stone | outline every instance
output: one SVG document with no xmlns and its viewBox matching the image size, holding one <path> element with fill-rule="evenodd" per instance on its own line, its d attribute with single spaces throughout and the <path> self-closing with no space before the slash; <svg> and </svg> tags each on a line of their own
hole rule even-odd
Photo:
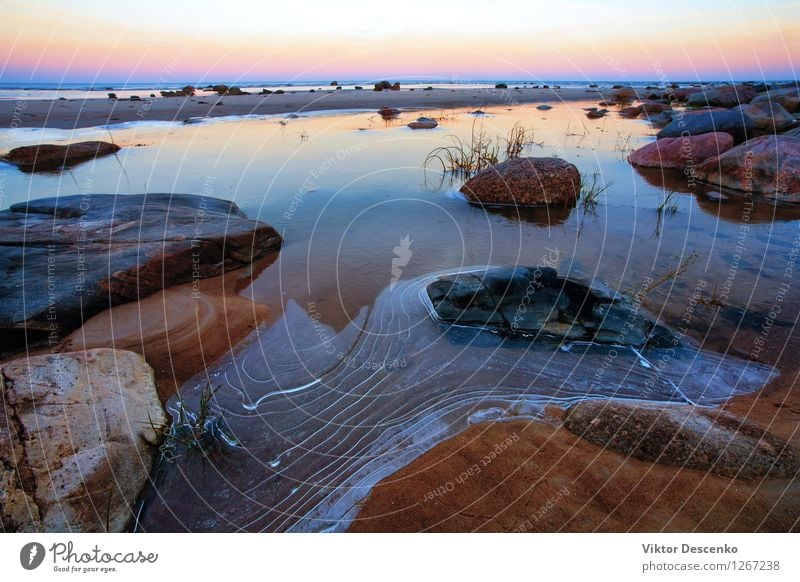
<svg viewBox="0 0 800 582">
<path fill-rule="evenodd" d="M 672 116 L 672 121 L 657 134 L 657 138 L 674 137 L 682 137 L 688 135 L 699 135 L 707 133 L 720 132 L 730 133 L 734 140 L 734 144 L 740 144 L 752 136 L 755 128 L 751 119 L 740 112 L 725 110 L 712 111 L 682 112 Z"/>
<path fill-rule="evenodd" d="M 715 157 L 727 151 L 733 147 L 733 139 L 729 134 L 720 132 L 673 138 L 663 138 L 642 147 L 631 153 L 628 159 L 631 164 L 643 167 L 669 168 L 678 169 L 690 169 L 710 158 Z"/>
<path fill-rule="evenodd" d="M 630 106 L 628 107 L 624 107 L 619 111 L 619 115 L 624 118 L 635 118 L 643 113 L 643 108 L 640 106 Z"/>
<path fill-rule="evenodd" d="M 528 157 L 508 160 L 481 171 L 462 186 L 461 191 L 470 201 L 486 204 L 507 204 L 529 206 L 569 205 L 574 204 L 580 193 L 581 177 L 577 168 L 572 164 L 558 158 L 539 158 Z"/>
<path fill-rule="evenodd" d="M 272 227 L 262 222 L 248 219 L 233 202 L 203 196 L 152 193 L 128 195 L 96 194 L 39 199 L 14 205 L 0 214 L 0 329 L 25 329 L 31 342 L 39 334 L 52 336 L 73 330 L 94 315 L 116 305 L 141 299 L 165 287 L 221 274 L 226 271 L 248 265 L 255 259 L 280 249 L 282 238 Z"/>
<path fill-rule="evenodd" d="M 742 105 L 732 110 L 745 115 L 751 119 L 756 130 L 763 132 L 775 133 L 779 133 L 795 126 L 796 122 L 793 116 L 789 113 L 778 102 L 759 102 Z"/>
<path fill-rule="evenodd" d="M 565 427 L 575 434 L 598 445 L 644 461 L 693 469 L 741 479 L 755 479 L 764 477 L 791 478 L 800 470 L 800 465 L 788 445 L 755 424 L 722 411 L 686 405 L 671 405 L 611 399 L 607 400 L 585 400 L 570 407 L 564 420 Z"/>
<path fill-rule="evenodd" d="M 686 100 L 687 105 L 691 107 L 701 107 L 708 106 L 715 107 L 732 108 L 744 103 L 749 103 L 756 95 L 756 91 L 745 85 L 734 85 L 714 88 L 706 89 L 690 94 Z"/>
<path fill-rule="evenodd" d="M 800 110 L 800 91 L 796 88 L 787 89 L 773 90 L 757 95 L 749 104 L 768 103 L 777 103 L 790 113 L 796 112 Z"/>
<path fill-rule="evenodd" d="M 432 129 L 438 127 L 438 122 L 432 118 L 424 117 L 419 117 L 416 121 L 410 122 L 407 126 L 412 129 Z"/>
<path fill-rule="evenodd" d="M 711 159 L 696 168 L 695 175 L 698 179 L 706 182 L 741 191 L 770 196 L 778 200 L 790 202 L 800 202 L 800 139 L 783 135 L 769 135 L 756 138 L 727 151 L 717 158 Z"/>
<path fill-rule="evenodd" d="M 157 451 L 158 437 L 153 428 L 166 424 L 166 418 L 157 396 L 152 371 L 141 356 L 123 350 L 97 349 L 91 351 L 35 356 L 4 363 L 0 368 L 3 413 L 0 417 L 0 470 L 4 487 L 0 491 L 0 509 L 4 531 L 54 532 L 124 532 L 137 512 L 136 501 L 147 479 Z"/>
<path fill-rule="evenodd" d="M 545 104 L 541 104 L 536 107 L 537 110 L 544 111 L 551 110 L 553 107 L 551 105 Z"/>
<path fill-rule="evenodd" d="M 71 167 L 96 158 L 117 153 L 121 148 L 115 144 L 101 141 L 87 141 L 66 145 L 60 145 L 44 144 L 36 146 L 26 146 L 15 148 L 5 155 L 0 157 L 1 160 L 15 165 L 25 172 L 46 171 L 55 171 Z"/>
<path fill-rule="evenodd" d="M 398 108 L 384 107 L 378 110 L 378 114 L 385 119 L 392 119 L 398 116 L 401 112 Z"/>
<path fill-rule="evenodd" d="M 441 277 L 427 285 L 427 293 L 437 317 L 444 322 L 467 326 L 486 327 L 510 334 L 542 334 L 560 339 L 590 341 L 598 343 L 633 346 L 639 348 L 646 346 L 674 346 L 680 343 L 673 333 L 633 306 L 627 298 L 600 287 L 592 287 L 579 280 L 560 277 L 554 269 L 547 267 L 501 267 L 479 272 L 469 272 Z"/>
</svg>

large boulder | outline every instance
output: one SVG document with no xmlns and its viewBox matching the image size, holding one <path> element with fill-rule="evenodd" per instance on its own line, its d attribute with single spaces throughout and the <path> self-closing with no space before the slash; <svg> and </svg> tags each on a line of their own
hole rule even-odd
<svg viewBox="0 0 800 582">
<path fill-rule="evenodd" d="M 136 500 L 147 479 L 157 448 L 157 435 L 153 428 L 163 426 L 166 419 L 156 394 L 152 370 L 141 356 L 128 351 L 97 349 L 91 351 L 37 356 L 4 363 L 0 368 L 0 390 L 2 394 L 0 426 L 0 515 L 4 531 L 80 532 L 124 531 L 136 512 Z"/>
<path fill-rule="evenodd" d="M 690 169 L 710 158 L 718 156 L 733 147 L 733 139 L 728 133 L 716 132 L 692 136 L 659 139 L 636 150 L 628 158 L 631 164 L 642 167 L 670 168 L 683 170 Z"/>
<path fill-rule="evenodd" d="M 690 136 L 716 132 L 722 132 L 729 133 L 733 138 L 735 144 L 742 143 L 752 136 L 755 128 L 752 121 L 749 117 L 738 111 L 717 110 L 718 111 L 710 111 L 685 112 L 674 115 L 671 122 L 667 125 L 657 134 L 658 138 Z"/>
<path fill-rule="evenodd" d="M 76 328 L 94 315 L 115 305 L 140 299 L 171 285 L 194 281 L 247 265 L 257 258 L 280 248 L 282 238 L 270 225 L 246 218 L 233 202 L 207 197 L 182 194 L 154 194 L 124 195 L 92 194 L 35 200 L 14 205 L 0 214 L 0 329 L 26 329 L 30 339 L 36 331 L 52 337 Z"/>
<path fill-rule="evenodd" d="M 789 113 L 777 102 L 759 102 L 742 105 L 732 110 L 735 112 L 739 112 L 751 119 L 755 128 L 761 132 L 779 133 L 794 126 L 796 122 L 793 116 Z"/>
<path fill-rule="evenodd" d="M 763 103 L 776 103 L 780 105 L 790 113 L 800 110 L 800 91 L 796 88 L 773 90 L 757 95 L 750 103 L 752 104 Z"/>
<path fill-rule="evenodd" d="M 688 106 L 702 107 L 705 106 L 731 108 L 735 107 L 741 104 L 750 102 L 756 95 L 756 91 L 751 87 L 744 85 L 732 85 L 706 89 L 688 95 L 686 102 Z"/>
<path fill-rule="evenodd" d="M 71 167 L 86 161 L 118 152 L 121 148 L 115 144 L 101 141 L 87 141 L 64 145 L 43 144 L 34 146 L 26 146 L 15 148 L 5 155 L 0 156 L 0 160 L 16 165 L 25 172 L 44 171 L 55 171 Z"/>
<path fill-rule="evenodd" d="M 800 201 L 800 139 L 792 137 L 771 135 L 755 138 L 722 154 L 719 158 L 710 159 L 695 169 L 695 175 L 699 180 L 741 191 L 772 196 L 779 200 L 794 202 Z"/>
<path fill-rule="evenodd" d="M 470 201 L 486 204 L 505 204 L 529 206 L 572 205 L 579 196 L 581 185 L 581 176 L 576 166 L 558 158 L 539 158 L 527 157 L 508 160 L 481 171 L 462 186 L 461 191 Z"/>
<path fill-rule="evenodd" d="M 427 292 L 437 318 L 450 324 L 494 329 L 508 334 L 539 335 L 545 337 L 640 347 L 647 345 L 675 347 L 679 342 L 672 332 L 656 323 L 644 312 L 623 296 L 597 285 L 591 286 L 579 280 L 560 277 L 554 269 L 546 267 L 503 267 L 480 272 L 468 272 L 440 277 L 428 285 Z"/>
<path fill-rule="evenodd" d="M 779 478 L 793 478 L 800 469 L 800 465 L 789 446 L 757 425 L 719 410 L 713 410 L 687 405 L 669 405 L 619 400 L 589 400 L 575 404 L 568 411 L 563 423 L 571 432 L 593 443 L 645 461 L 694 469 L 740 479 L 754 479 L 767 476 Z"/>
</svg>

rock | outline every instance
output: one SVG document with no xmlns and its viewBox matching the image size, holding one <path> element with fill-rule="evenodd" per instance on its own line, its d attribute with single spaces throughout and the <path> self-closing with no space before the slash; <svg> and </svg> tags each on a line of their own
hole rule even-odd
<svg viewBox="0 0 800 582">
<path fill-rule="evenodd" d="M 787 111 L 791 113 L 797 112 L 800 108 L 800 91 L 796 88 L 790 88 L 792 89 L 772 90 L 758 95 L 749 103 L 753 104 L 762 103 L 776 103 L 780 105 Z"/>
<path fill-rule="evenodd" d="M 711 159 L 696 168 L 695 175 L 699 180 L 737 190 L 771 196 L 779 200 L 791 202 L 800 202 L 800 139 L 783 135 L 770 135 L 755 138 L 724 153 L 717 158 Z"/>
<path fill-rule="evenodd" d="M 648 116 L 648 121 L 652 124 L 658 126 L 665 126 L 669 124 L 672 120 L 675 111 L 670 109 L 671 110 L 666 110 L 661 113 L 656 114 Z"/>
<path fill-rule="evenodd" d="M 608 113 L 608 109 L 596 109 L 594 108 L 587 111 L 586 116 L 591 119 L 595 119 L 604 117 Z"/>
<path fill-rule="evenodd" d="M 668 92 L 667 97 L 671 100 L 680 102 L 684 102 L 692 95 L 698 92 L 702 92 L 702 89 L 691 87 L 687 88 L 671 88 Z"/>
<path fill-rule="evenodd" d="M 541 104 L 543 105 L 539 105 L 535 108 L 538 110 L 543 111 L 551 110 L 553 108 L 551 105 L 545 104 Z"/>
<path fill-rule="evenodd" d="M 4 161 L 16 165 L 25 172 L 46 171 L 54 171 L 74 166 L 83 162 L 118 152 L 121 148 L 115 144 L 101 141 L 87 141 L 66 145 L 60 145 L 44 144 L 36 146 L 25 146 L 12 149 L 8 154 L 0 157 Z"/>
<path fill-rule="evenodd" d="M 785 137 L 791 137 L 800 138 L 800 127 L 799 127 L 792 129 L 783 133 L 784 138 Z"/>
<path fill-rule="evenodd" d="M 390 90 L 391 89 L 393 85 L 388 81 L 384 80 L 374 84 L 374 91 Z"/>
<path fill-rule="evenodd" d="M 687 97 L 686 102 L 688 106 L 699 107 L 707 106 L 716 107 L 732 108 L 744 103 L 748 103 L 756 96 L 756 92 L 750 87 L 743 85 L 733 85 L 701 90 L 691 94 Z"/>
<path fill-rule="evenodd" d="M 557 158 L 541 158 L 527 157 L 525 158 L 511 159 L 483 170 L 465 183 L 460 190 L 470 201 L 486 204 L 509 204 L 527 206 L 572 205 L 579 196 L 581 184 L 581 178 L 578 170 L 573 164 Z"/>
<path fill-rule="evenodd" d="M 755 479 L 767 476 L 775 478 L 792 478 L 800 469 L 800 465 L 788 445 L 754 424 L 725 412 L 687 405 L 668 405 L 619 400 L 586 400 L 569 408 L 563 424 L 573 433 L 593 443 L 645 461 L 688 468 L 741 479 Z"/>
<path fill-rule="evenodd" d="M 505 83 L 498 83 L 495 85 L 495 89 L 508 89 L 508 85 Z"/>
<path fill-rule="evenodd" d="M 645 100 L 641 102 L 640 108 L 642 108 L 643 112 L 649 115 L 653 114 L 657 114 L 671 109 L 670 105 L 657 101 L 649 100 Z"/>
<path fill-rule="evenodd" d="M 339 85 L 338 81 L 335 80 L 330 82 L 330 86 L 335 86 L 333 87 L 339 86 Z"/>
<path fill-rule="evenodd" d="M 628 107 L 625 107 L 619 110 L 619 115 L 624 118 L 635 118 L 639 116 L 643 112 L 643 108 L 640 106 L 632 106 Z"/>
<path fill-rule="evenodd" d="M 412 129 L 432 129 L 438 127 L 438 122 L 431 118 L 423 117 L 419 117 L 417 120 L 408 124 L 408 127 Z"/>
<path fill-rule="evenodd" d="M 742 143 L 752 135 L 755 129 L 752 120 L 740 112 L 720 110 L 718 111 L 703 111 L 679 113 L 673 116 L 672 121 L 657 134 L 657 138 L 674 137 L 680 137 L 686 135 L 700 135 L 705 133 L 722 132 L 729 133 L 733 138 L 735 144 Z"/>
<path fill-rule="evenodd" d="M 633 87 L 619 86 L 614 88 L 612 92 L 612 96 L 611 100 L 618 103 L 628 102 L 633 100 L 637 98 L 636 90 Z"/>
<path fill-rule="evenodd" d="M 60 532 L 125 532 L 136 512 L 136 501 L 146 481 L 156 452 L 157 436 L 152 427 L 164 426 L 166 419 L 156 394 L 152 370 L 140 355 L 121 350 L 99 349 L 90 351 L 36 356 L 4 363 L 0 368 L 3 413 L 0 417 L 0 502 L 3 531 Z"/>
<path fill-rule="evenodd" d="M 395 91 L 399 91 L 400 89 L 400 84 L 399 82 L 395 82 L 392 86 L 391 84 L 390 90 Z"/>
<path fill-rule="evenodd" d="M 560 277 L 554 269 L 546 267 L 503 267 L 480 272 L 471 272 L 441 277 L 427 286 L 427 293 L 439 320 L 460 325 L 492 328 L 509 334 L 542 334 L 562 339 L 579 340 L 642 347 L 646 345 L 675 347 L 679 342 L 675 336 L 632 305 L 628 299 L 607 289 L 588 286 L 579 280 Z"/>
<path fill-rule="evenodd" d="M 116 94 L 117 93 L 110 92 L 112 93 L 108 93 L 108 98 L 111 100 L 117 100 L 118 98 Z"/>
<path fill-rule="evenodd" d="M 54 335 L 77 328 L 92 316 L 113 306 L 143 298 L 167 286 L 194 281 L 249 264 L 255 259 L 280 248 L 282 238 L 270 225 L 247 218 L 232 202 L 208 197 L 179 194 L 114 195 L 92 194 L 34 200 L 14 205 L 0 214 L 0 329 L 26 329 L 31 342 L 35 333 Z M 46 287 L 48 292 L 35 292 Z"/>
<path fill-rule="evenodd" d="M 392 119 L 398 116 L 401 112 L 400 110 L 395 108 L 384 107 L 378 110 L 378 114 L 385 119 Z"/>
<path fill-rule="evenodd" d="M 687 169 L 691 170 L 698 164 L 727 151 L 733 147 L 733 139 L 728 133 L 717 132 L 693 136 L 688 136 L 681 138 L 663 138 L 642 147 L 631 153 L 628 159 L 630 163 L 637 166 L 662 168 Z"/>
<path fill-rule="evenodd" d="M 733 111 L 738 112 L 749 117 L 752 121 L 755 128 L 762 132 L 779 133 L 794 126 L 796 123 L 794 117 L 789 113 L 777 102 L 759 102 L 742 105 L 733 109 Z"/>
</svg>

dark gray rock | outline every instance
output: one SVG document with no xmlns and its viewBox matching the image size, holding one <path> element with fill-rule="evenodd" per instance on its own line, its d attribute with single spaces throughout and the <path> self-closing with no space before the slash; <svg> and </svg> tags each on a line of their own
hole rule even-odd
<svg viewBox="0 0 800 582">
<path fill-rule="evenodd" d="M 673 115 L 671 122 L 657 134 L 657 138 L 674 137 L 681 137 L 685 135 L 698 135 L 715 132 L 727 132 L 734 138 L 734 143 L 738 144 L 743 142 L 753 135 L 755 129 L 752 120 L 746 115 L 740 112 L 724 110 L 710 110 L 706 111 L 686 112 Z"/>
<path fill-rule="evenodd" d="M 602 287 L 591 287 L 578 280 L 559 277 L 554 269 L 546 267 L 503 267 L 481 272 L 462 273 L 442 277 L 428 285 L 427 292 L 438 318 L 446 322 L 459 325 L 484 327 L 511 334 L 540 334 L 562 338 L 638 347 L 651 346 L 675 346 L 680 344 L 676 335 L 656 322 L 626 298 Z"/>
<path fill-rule="evenodd" d="M 182 194 L 150 194 L 128 195 L 92 194 L 42 199 L 14 205 L 0 214 L 0 330 L 24 329 L 28 332 L 62 333 L 75 329 L 92 316 L 115 305 L 143 298 L 166 287 L 216 275 L 248 264 L 259 257 L 279 249 L 283 239 L 270 225 L 246 218 L 233 202 L 208 197 Z"/>
</svg>

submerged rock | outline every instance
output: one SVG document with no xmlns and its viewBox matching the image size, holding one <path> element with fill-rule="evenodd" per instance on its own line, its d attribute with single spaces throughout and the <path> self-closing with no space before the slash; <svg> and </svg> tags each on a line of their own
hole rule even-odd
<svg viewBox="0 0 800 582">
<path fill-rule="evenodd" d="M 753 139 L 726 152 L 717 158 L 711 159 L 696 168 L 695 175 L 700 180 L 740 191 L 772 196 L 779 200 L 793 202 L 800 202 L 800 138 L 781 135 L 769 135 Z"/>
<path fill-rule="evenodd" d="M 164 426 L 166 419 L 156 394 L 152 370 L 141 356 L 127 351 L 99 349 L 82 352 L 37 356 L 5 363 L 0 368 L 0 390 L 2 394 L 0 422 L 0 515 L 4 531 L 90 532 L 123 531 L 136 513 L 135 502 L 148 476 L 156 452 L 157 436 L 152 427 Z"/>
<path fill-rule="evenodd" d="M 88 141 L 65 145 L 44 144 L 36 146 L 25 146 L 12 149 L 9 153 L 0 158 L 3 161 L 16 165 L 22 170 L 27 172 L 42 171 L 54 171 L 74 166 L 83 162 L 118 152 L 121 148 L 115 144 L 101 141 Z"/>
<path fill-rule="evenodd" d="M 279 249 L 282 238 L 272 227 L 262 222 L 248 219 L 232 202 L 208 197 L 179 194 L 148 194 L 126 195 L 93 194 L 40 199 L 14 205 L 0 214 L 0 329 L 22 329 L 55 335 L 77 328 L 92 316 L 115 305 L 140 299 L 169 286 L 219 274 L 251 263 L 254 259 Z"/>
<path fill-rule="evenodd" d="M 637 166 L 682 169 L 692 170 L 696 164 L 699 164 L 710 158 L 718 156 L 733 147 L 733 138 L 727 133 L 718 132 L 680 138 L 663 138 L 642 147 L 633 152 L 628 158 L 630 163 Z"/>
<path fill-rule="evenodd" d="M 580 193 L 581 177 L 577 168 L 572 164 L 558 158 L 538 158 L 529 157 L 508 160 L 481 171 L 462 186 L 461 191 L 471 201 L 486 204 L 505 204 L 529 206 L 568 205 L 574 204 Z"/>
<path fill-rule="evenodd" d="M 462 273 L 439 278 L 427 286 L 427 293 L 437 317 L 444 322 L 461 325 L 483 327 L 513 334 L 538 334 L 560 338 L 637 347 L 678 345 L 679 341 L 667 328 L 659 325 L 637 306 L 624 297 L 606 289 L 591 288 L 578 280 L 560 277 L 554 269 L 546 267 L 505 267 L 474 273 Z"/>
<path fill-rule="evenodd" d="M 713 111 L 683 112 L 673 116 L 672 121 L 657 134 L 657 138 L 690 136 L 718 132 L 729 133 L 733 138 L 735 144 L 742 143 L 752 136 L 755 128 L 751 119 L 739 111 L 715 110 Z"/>
<path fill-rule="evenodd" d="M 769 476 L 775 478 L 792 478 L 800 469 L 800 464 L 788 445 L 755 424 L 722 411 L 686 405 L 668 405 L 611 399 L 582 401 L 568 409 L 564 424 L 570 431 L 593 443 L 645 461 L 700 470 L 730 477 L 753 479 Z"/>
</svg>

